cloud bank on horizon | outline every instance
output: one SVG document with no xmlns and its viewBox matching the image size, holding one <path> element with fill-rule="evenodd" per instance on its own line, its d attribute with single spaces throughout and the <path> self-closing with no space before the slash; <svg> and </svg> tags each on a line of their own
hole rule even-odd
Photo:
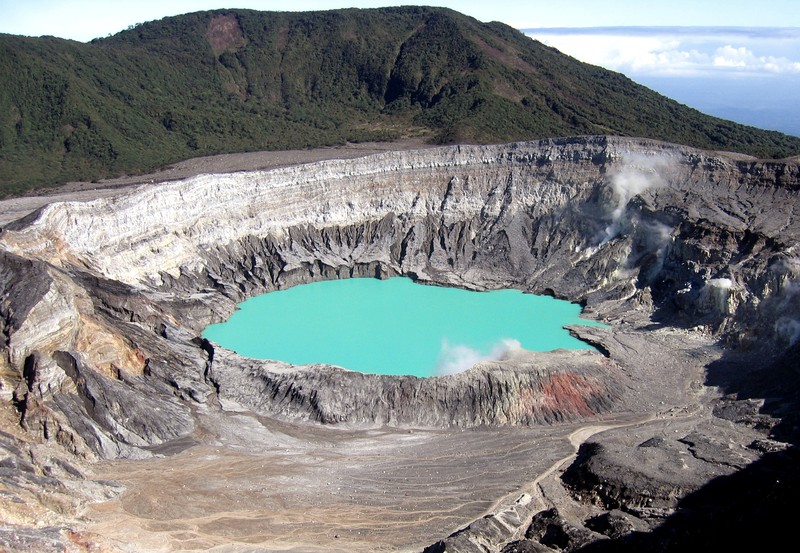
<svg viewBox="0 0 800 553">
<path fill-rule="evenodd" d="M 594 28 L 539 28 L 522 30 L 526 35 L 582 61 L 623 73 L 636 81 L 678 101 L 712 115 L 762 128 L 775 130 L 800 136 L 800 97 L 795 92 L 800 86 L 800 27 L 598 27 Z"/>
<path fill-rule="evenodd" d="M 556 28 L 524 29 L 526 35 L 583 61 L 628 74 L 654 74 L 686 77 L 717 72 L 750 76 L 767 73 L 800 75 L 800 28 L 738 28 L 716 27 L 601 27 L 597 28 Z"/>
</svg>

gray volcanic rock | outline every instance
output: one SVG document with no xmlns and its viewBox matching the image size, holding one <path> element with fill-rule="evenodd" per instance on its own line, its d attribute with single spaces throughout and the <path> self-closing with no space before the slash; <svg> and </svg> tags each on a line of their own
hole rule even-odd
<svg viewBox="0 0 800 553">
<path fill-rule="evenodd" d="M 586 351 L 559 351 L 547 356 L 547 363 L 514 359 L 496 362 L 482 362 L 468 371 L 450 376 L 426 378 L 365 374 L 328 366 L 314 365 L 299 368 L 283 363 L 246 359 L 217 347 L 214 351 L 214 361 L 207 378 L 215 385 L 222 405 L 231 400 L 260 414 L 300 418 L 317 422 L 446 427 L 451 426 L 467 427 L 485 425 L 532 425 L 579 419 L 608 411 L 622 396 L 618 372 L 604 363 L 597 353 Z"/>
<path fill-rule="evenodd" d="M 537 542 L 529 540 L 522 540 L 511 542 L 501 549 L 501 553 L 548 553 L 554 550 Z"/>
<path fill-rule="evenodd" d="M 792 374 L 800 322 L 797 196 L 800 190 L 800 168 L 795 161 L 764 161 L 644 140 L 582 137 L 493 146 L 458 146 L 329 161 L 265 171 L 210 175 L 146 186 L 113 198 L 51 204 L 5 227 L 0 234 L 0 394 L 4 424 L 15 431 L 2 436 L 6 465 L 24 470 L 29 444 L 47 445 L 77 460 L 146 458 L 202 433 L 197 423 L 197 410 L 244 411 L 293 423 L 319 423 L 353 428 L 521 426 L 599 421 L 612 415 L 643 424 L 636 432 L 608 431 L 586 443 L 564 478 L 577 502 L 599 510 L 620 509 L 638 517 L 667 517 L 711 478 L 746 470 L 763 452 L 772 428 L 793 435 L 782 423 L 797 391 L 776 386 L 751 397 L 732 396 L 713 407 L 699 383 L 704 370 L 713 386 L 727 389 L 757 373 L 759 381 Z M 573 326 L 572 333 L 597 347 L 597 351 L 516 353 L 457 375 L 425 379 L 367 375 L 327 366 L 294 367 L 279 361 L 246 359 L 198 337 L 206 325 L 226 319 L 244 297 L 322 279 L 405 275 L 421 282 L 481 290 L 508 287 L 570 299 L 586 306 L 588 314 L 611 323 L 609 330 Z M 482 539 L 486 550 L 498 550 L 520 536 L 501 531 L 490 516 L 474 526 L 464 551 Z M 564 510 L 563 517 L 582 533 L 582 523 Z M 735 361 L 750 351 L 757 362 Z M 760 412 L 777 404 L 774 418 Z M 58 482 L 40 481 L 42 488 L 56 488 Z"/>
<path fill-rule="evenodd" d="M 522 528 L 534 511 L 531 495 L 523 494 L 509 507 L 499 512 L 488 515 L 474 522 L 444 539 L 426 548 L 422 553 L 443 553 L 449 551 L 458 551 L 482 553 L 495 550 L 498 544 L 509 542 Z M 547 547 L 536 551 L 548 551 Z"/>
<path fill-rule="evenodd" d="M 598 539 L 597 535 L 585 529 L 575 527 L 561 517 L 557 509 L 553 508 L 536 514 L 533 519 L 525 534 L 527 540 L 535 541 L 547 546 L 563 551 L 573 551 Z"/>
<path fill-rule="evenodd" d="M 586 527 L 594 531 L 603 534 L 613 539 L 619 538 L 629 534 L 634 531 L 638 531 L 645 530 L 644 526 L 637 523 L 637 519 L 620 510 L 613 510 L 605 512 L 590 519 L 586 520 Z"/>
<path fill-rule="evenodd" d="M 693 455 L 685 439 L 675 440 L 655 437 L 646 440 L 633 449 L 620 445 L 606 443 L 588 442 L 582 445 L 576 460 L 563 475 L 563 480 L 582 499 L 589 499 L 606 509 L 620 509 L 646 516 L 664 516 L 676 508 L 678 501 L 701 486 L 711 478 L 732 473 L 735 466 L 720 465 L 712 460 Z M 755 460 L 755 456 L 751 455 L 749 461 Z"/>
</svg>

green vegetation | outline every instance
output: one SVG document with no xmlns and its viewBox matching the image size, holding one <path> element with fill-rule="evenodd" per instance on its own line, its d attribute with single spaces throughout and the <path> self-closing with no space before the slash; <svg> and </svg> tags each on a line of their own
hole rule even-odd
<svg viewBox="0 0 800 553">
<path fill-rule="evenodd" d="M 710 117 L 666 98 L 617 74 L 570 58 L 500 23 L 485 24 L 446 9 L 408 7 L 301 13 L 280 13 L 234 10 L 200 12 L 148 23 L 88 44 L 46 37 L 36 39 L 0 34 L 0 197 L 71 180 L 88 180 L 146 172 L 181 159 L 224 152 L 303 148 L 416 135 L 438 142 L 494 142 L 582 134 L 609 134 L 648 137 L 704 148 L 732 150 L 763 157 L 778 158 L 800 154 L 800 138 L 757 129 Z"/>
</svg>

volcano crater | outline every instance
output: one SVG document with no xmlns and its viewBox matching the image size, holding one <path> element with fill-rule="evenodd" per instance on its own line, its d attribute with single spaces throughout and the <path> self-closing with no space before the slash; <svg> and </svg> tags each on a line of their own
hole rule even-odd
<svg viewBox="0 0 800 553">
<path fill-rule="evenodd" d="M 0 310 L 4 351 L 0 379 L 6 421 L 21 421 L 6 441 L 14 459 L 38 454 L 63 482 L 89 475 L 101 459 L 137 464 L 177 458 L 216 443 L 246 449 L 230 422 L 247 414 L 268 430 L 253 441 L 307 452 L 294 441 L 304 432 L 322 444 L 338 431 L 344 440 L 366 440 L 364 433 L 417 431 L 432 440 L 470 429 L 472 446 L 484 456 L 490 427 L 508 440 L 513 429 L 561 429 L 654 423 L 639 434 L 660 433 L 670 418 L 695 425 L 680 449 L 713 442 L 696 436 L 730 436 L 728 423 L 740 425 L 737 440 L 774 439 L 783 411 L 757 412 L 734 422 L 712 414 L 719 401 L 735 402 L 751 388 L 752 372 L 770 377 L 792 352 L 800 330 L 800 304 L 796 295 L 798 226 L 793 211 L 800 182 L 796 161 L 766 161 L 646 140 L 600 136 L 486 146 L 458 146 L 402 151 L 259 171 L 201 175 L 179 181 L 149 184 L 107 199 L 51 204 L 5 227 L 0 236 L 3 294 Z M 581 303 L 587 316 L 609 324 L 608 328 L 573 326 L 570 331 L 598 351 L 517 352 L 501 360 L 481 362 L 462 374 L 428 378 L 364 374 L 326 365 L 294 366 L 280 361 L 247 359 L 199 337 L 205 326 L 224 320 L 249 296 L 325 279 L 405 276 L 422 283 L 479 290 L 513 288 Z M 405 518 L 382 539 L 394 546 L 422 546 L 484 514 L 524 508 L 495 499 L 527 487 L 525 472 L 513 471 L 507 481 L 494 480 L 476 488 L 486 499 L 410 532 Z M 657 505 L 670 513 L 678 499 L 714 476 L 742 468 L 756 457 L 750 449 L 735 460 L 709 461 L 690 479 L 667 478 Z M 23 523 L 40 504 L 35 491 L 21 492 L 15 520 Z M 273 520 L 263 543 L 289 531 Z M 100 492 L 88 489 L 69 501 L 96 501 Z M 221 533 L 206 528 L 201 541 L 218 545 Z M 647 504 L 641 493 L 629 501 L 640 517 Z M 348 551 L 366 547 L 352 528 Z M 759 396 L 778 393 L 765 378 Z M 354 497 L 376 504 L 371 491 L 354 493 Z M 64 485 L 27 482 L 26 490 Z M 90 530 L 113 541 L 123 537 L 94 528 Z M 336 478 L 353 479 L 346 469 L 336 470 Z"/>
</svg>

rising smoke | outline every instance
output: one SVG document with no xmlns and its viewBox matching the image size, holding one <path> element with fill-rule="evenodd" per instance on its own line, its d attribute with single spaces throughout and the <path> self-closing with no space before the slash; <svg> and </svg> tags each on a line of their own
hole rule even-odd
<svg viewBox="0 0 800 553">
<path fill-rule="evenodd" d="M 790 346 L 794 345 L 800 337 L 800 321 L 787 317 L 781 317 L 775 322 L 774 329 L 778 339 L 785 342 Z"/>
<path fill-rule="evenodd" d="M 435 373 L 439 375 L 454 374 L 465 371 L 481 361 L 495 361 L 504 358 L 509 351 L 521 349 L 521 343 L 515 339 L 505 338 L 500 340 L 491 347 L 489 353 L 485 354 L 471 346 L 460 344 L 451 344 L 446 338 L 442 340 L 442 346 L 436 364 Z"/>
<path fill-rule="evenodd" d="M 800 338 L 800 257 L 788 257 L 781 260 L 773 266 L 773 271 L 780 275 L 780 285 L 776 295 L 778 302 L 774 309 L 780 315 L 773 326 L 777 338 L 792 347 Z"/>
<path fill-rule="evenodd" d="M 729 278 L 713 278 L 706 281 L 701 291 L 701 303 L 707 305 L 718 313 L 725 315 L 730 315 L 729 299 L 734 286 L 733 281 Z"/>
<path fill-rule="evenodd" d="M 611 187 L 615 201 L 614 207 L 610 215 L 610 220 L 599 238 L 599 246 L 603 245 L 620 234 L 625 222 L 624 217 L 628 203 L 631 199 L 649 189 L 656 187 L 663 186 L 665 182 L 660 172 L 667 166 L 668 161 L 661 157 L 634 156 L 625 158 L 624 163 L 621 168 L 614 173 L 611 178 Z"/>
</svg>

